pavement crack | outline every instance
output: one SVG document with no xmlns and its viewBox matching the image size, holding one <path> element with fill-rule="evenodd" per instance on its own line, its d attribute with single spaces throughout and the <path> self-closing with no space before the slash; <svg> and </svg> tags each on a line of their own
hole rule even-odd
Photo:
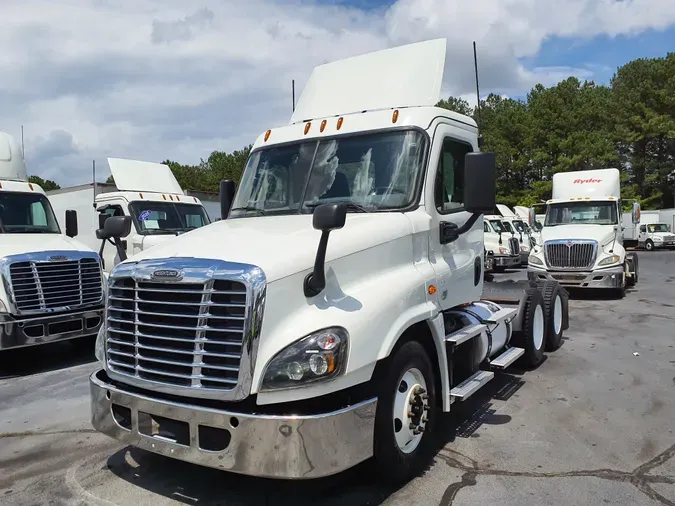
<svg viewBox="0 0 675 506">
<path fill-rule="evenodd" d="M 31 431 L 33 430 L 18 432 L 10 432 L 0 433 L 0 439 L 7 438 L 12 438 L 34 436 L 43 436 L 54 435 L 73 434 L 96 433 L 97 431 L 93 429 L 76 429 L 74 430 L 46 431 Z"/>
<path fill-rule="evenodd" d="M 452 506 L 454 500 L 460 490 L 466 487 L 475 485 L 479 475 L 494 476 L 544 478 L 593 477 L 606 480 L 630 483 L 648 497 L 664 506 L 675 506 L 674 502 L 655 491 L 650 485 L 658 483 L 675 484 L 675 477 L 659 475 L 651 475 L 647 473 L 661 466 L 675 456 L 675 444 L 650 460 L 630 472 L 608 469 L 585 470 L 558 472 L 531 472 L 481 468 L 476 461 L 453 450 L 445 450 L 438 454 L 438 458 L 442 460 L 449 466 L 464 472 L 460 482 L 454 482 L 448 486 L 440 502 L 440 506 Z"/>
</svg>

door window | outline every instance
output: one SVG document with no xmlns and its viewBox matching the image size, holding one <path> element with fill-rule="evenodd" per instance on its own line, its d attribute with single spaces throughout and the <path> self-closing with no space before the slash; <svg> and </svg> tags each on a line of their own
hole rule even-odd
<svg viewBox="0 0 675 506">
<path fill-rule="evenodd" d="M 435 204 L 439 213 L 444 214 L 458 211 L 463 209 L 464 175 L 465 155 L 473 150 L 469 144 L 450 138 L 445 138 L 443 144 L 438 166 L 435 185 Z"/>
</svg>

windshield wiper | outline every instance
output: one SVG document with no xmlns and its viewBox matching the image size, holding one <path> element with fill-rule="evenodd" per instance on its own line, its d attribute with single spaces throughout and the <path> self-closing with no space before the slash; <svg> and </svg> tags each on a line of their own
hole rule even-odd
<svg viewBox="0 0 675 506">
<path fill-rule="evenodd" d="M 253 211 L 257 212 L 261 215 L 263 216 L 266 214 L 264 210 L 253 206 L 242 206 L 240 207 L 236 207 L 231 209 L 231 211 Z"/>
<path fill-rule="evenodd" d="M 347 210 L 350 210 L 358 212 L 364 212 L 366 213 L 371 211 L 362 205 L 355 203 L 351 201 L 338 201 L 336 202 L 316 202 L 305 204 L 306 207 L 313 209 L 321 205 L 328 203 L 335 203 L 344 204 L 347 206 Z"/>
</svg>

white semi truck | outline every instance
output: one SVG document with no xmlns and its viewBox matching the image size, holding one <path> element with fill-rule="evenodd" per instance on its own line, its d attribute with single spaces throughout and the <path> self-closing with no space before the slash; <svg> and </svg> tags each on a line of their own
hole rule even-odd
<svg viewBox="0 0 675 506">
<path fill-rule="evenodd" d="M 545 221 L 541 234 L 543 245 L 534 248 L 529 259 L 528 276 L 531 281 L 554 280 L 567 287 L 611 289 L 623 298 L 626 287 L 634 285 L 638 278 L 638 262 L 636 253 L 627 253 L 623 245 L 623 228 L 620 222 L 621 211 L 620 176 L 618 169 L 604 169 L 556 173 L 553 177 L 552 199 L 548 200 Z M 634 203 L 632 217 L 634 224 L 639 220 L 639 203 Z"/>
<path fill-rule="evenodd" d="M 503 272 L 510 267 L 518 267 L 521 263 L 521 259 L 519 251 L 520 247 L 519 241 L 507 229 L 504 223 L 502 215 L 484 215 L 484 230 L 485 270 L 489 272 Z"/>
<path fill-rule="evenodd" d="M 74 239 L 78 234 L 77 213 L 71 210 L 64 211 L 64 228 L 60 227 L 48 199 L 40 186 L 29 182 L 25 163 L 20 145 L 12 136 L 0 131 L 0 351 L 57 341 L 97 335 L 103 321 L 103 278 L 97 253 Z"/>
<path fill-rule="evenodd" d="M 58 217 L 68 209 L 77 210 L 80 221 L 80 239 L 92 249 L 99 249 L 101 243 L 96 234 L 109 216 L 131 216 L 133 225 L 132 232 L 122 243 L 126 252 L 130 256 L 147 249 L 168 239 L 210 223 L 208 215 L 198 197 L 186 195 L 168 166 L 163 164 L 117 158 L 107 158 L 116 186 L 106 187 L 104 192 L 97 192 L 98 184 L 83 185 L 48 192 L 49 199 Z M 110 242 L 101 251 L 104 269 L 107 274 L 118 261 L 116 250 Z"/>
<path fill-rule="evenodd" d="M 633 225 L 631 213 L 623 213 L 622 222 L 624 229 L 624 243 L 651 251 L 656 249 L 675 248 L 675 232 L 672 231 L 675 224 L 675 218 L 672 214 L 672 210 L 643 210 L 640 214 L 640 222 Z"/>
<path fill-rule="evenodd" d="M 334 474 L 372 457 L 387 482 L 409 479 L 429 462 L 440 413 L 472 395 L 518 357 L 531 366 L 541 363 L 546 349 L 556 350 L 567 324 L 567 295 L 557 282 L 483 285 L 483 213 L 495 207 L 495 155 L 478 152 L 477 124 L 469 117 L 433 106 L 439 99 L 446 49 L 444 38 L 350 58 L 314 68 L 288 126 L 269 129 L 256 140 L 235 196 L 232 180 L 221 183 L 222 220 L 142 252 L 117 265 L 110 274 L 105 328 L 100 332 L 95 351 L 102 367 L 90 376 L 92 423 L 97 430 L 118 440 L 170 457 L 241 474 L 289 479 L 312 478 Z M 100 237 L 122 238 L 129 228 L 121 216 L 107 219 Z"/>
</svg>

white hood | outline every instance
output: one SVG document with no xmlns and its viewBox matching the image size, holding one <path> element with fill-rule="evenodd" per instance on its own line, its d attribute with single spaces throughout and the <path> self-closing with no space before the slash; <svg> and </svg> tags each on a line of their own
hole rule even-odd
<svg viewBox="0 0 675 506">
<path fill-rule="evenodd" d="M 268 283 L 311 268 L 314 263 L 321 232 L 312 228 L 312 214 L 301 215 L 238 218 L 219 221 L 164 242 L 134 256 L 125 263 L 147 259 L 179 257 L 208 258 L 255 265 L 261 268 L 265 273 Z M 412 227 L 408 218 L 402 213 L 348 213 L 344 228 L 332 231 L 329 238 L 326 258 L 326 262 L 412 234 Z"/>
<path fill-rule="evenodd" d="M 11 255 L 26 253 L 36 253 L 46 251 L 82 251 L 91 252 L 92 250 L 77 241 L 62 234 L 0 234 L 0 258 Z"/>
<path fill-rule="evenodd" d="M 577 240 L 596 240 L 601 246 L 614 239 L 615 233 L 613 225 L 597 225 L 565 224 L 567 225 L 545 226 L 542 230 L 541 235 L 544 242 L 554 240 L 562 240 L 566 239 Z"/>
</svg>

